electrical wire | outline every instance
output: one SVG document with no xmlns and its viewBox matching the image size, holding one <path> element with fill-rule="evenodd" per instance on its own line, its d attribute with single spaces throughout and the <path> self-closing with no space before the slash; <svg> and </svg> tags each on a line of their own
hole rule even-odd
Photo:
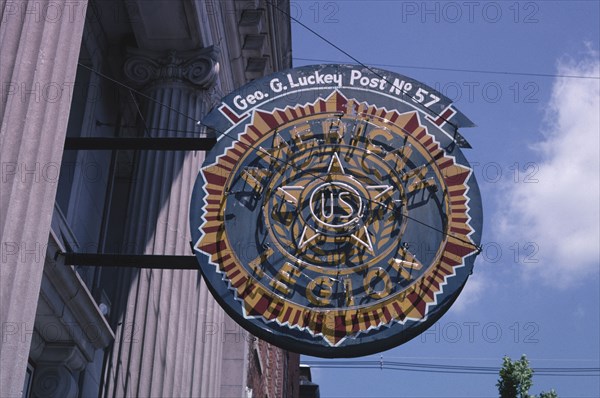
<svg viewBox="0 0 600 398">
<path fill-rule="evenodd" d="M 172 111 L 181 116 L 194 121 L 198 125 L 203 125 L 202 122 L 191 116 L 171 106 L 161 102 L 150 96 L 145 94 L 134 88 L 115 79 L 80 62 L 78 62 L 78 65 L 119 86 L 130 91 L 135 93 L 140 96 L 146 99 L 151 101 L 156 104 L 164 107 Z"/>
<path fill-rule="evenodd" d="M 454 72 L 474 73 L 487 74 L 514 75 L 519 76 L 544 77 L 559 78 L 589 79 L 600 80 L 600 76 L 589 76 L 577 75 L 555 74 L 539 73 L 529 72 L 516 72 L 496 71 L 476 69 L 463 69 L 439 67 L 432 67 L 408 65 L 373 63 L 368 63 L 372 66 L 390 68 L 398 68 L 411 69 L 428 70 Z M 294 60 L 313 62 L 335 63 L 339 63 L 343 61 L 340 61 L 298 57 L 293 57 Z"/>
<path fill-rule="evenodd" d="M 395 356 L 387 356 L 384 358 L 391 359 L 408 359 L 431 360 L 467 360 L 490 361 L 498 361 L 498 357 L 455 357 L 449 356 L 437 357 Z M 559 362 L 589 362 L 600 363 L 600 359 L 580 358 L 529 358 L 528 356 L 528 360 L 534 362 L 542 361 Z M 364 357 L 366 361 L 369 357 Z"/>
<path fill-rule="evenodd" d="M 96 120 L 96 126 L 101 127 L 117 127 L 125 129 L 138 129 L 140 126 L 133 124 L 134 125 L 120 124 L 118 125 L 114 123 L 109 123 Z M 186 134 L 192 134 L 196 135 L 201 134 L 197 131 L 189 130 L 184 130 L 167 127 L 160 128 L 158 127 L 153 127 L 152 130 L 155 131 L 163 131 L 179 133 Z"/>
<path fill-rule="evenodd" d="M 498 374 L 501 368 L 489 366 L 455 365 L 450 365 L 426 363 L 387 361 L 381 360 L 348 360 L 326 361 L 310 360 L 302 361 L 302 364 L 308 365 L 312 368 L 347 369 L 363 369 L 367 370 L 374 369 L 416 372 L 433 373 L 462 374 Z M 600 368 L 594 367 L 538 367 L 532 369 L 536 376 L 566 376 L 589 377 L 596 377 L 600 376 Z"/>
<path fill-rule="evenodd" d="M 138 114 L 142 121 L 144 128 L 144 134 L 149 138 L 153 138 L 150 133 L 145 119 L 142 113 L 138 104 L 138 102 L 133 93 L 132 90 L 128 90 L 131 97 L 133 101 Z"/>
</svg>

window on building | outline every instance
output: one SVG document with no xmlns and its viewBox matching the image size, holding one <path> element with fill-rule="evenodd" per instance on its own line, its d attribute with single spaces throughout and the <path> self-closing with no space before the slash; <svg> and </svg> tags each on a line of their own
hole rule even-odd
<svg viewBox="0 0 600 398">
<path fill-rule="evenodd" d="M 96 150 L 64 150 L 57 190 L 53 228 L 67 251 L 86 253 L 97 253 L 105 251 L 103 247 L 110 213 L 111 191 L 114 174 L 115 155 L 112 151 Z M 118 135 L 119 129 L 118 92 L 97 74 L 89 69 L 100 70 L 104 62 L 102 52 L 91 34 L 84 34 L 79 60 L 82 65 L 78 66 L 73 91 L 66 137 L 110 137 Z M 74 267 L 98 303 L 102 294 L 98 287 L 100 276 L 100 269 L 96 267 Z"/>
<path fill-rule="evenodd" d="M 31 362 L 29 362 L 27 366 L 26 374 L 24 379 L 24 383 L 22 393 L 22 398 L 29 398 L 31 395 L 31 389 L 34 371 L 35 368 Z"/>
</svg>

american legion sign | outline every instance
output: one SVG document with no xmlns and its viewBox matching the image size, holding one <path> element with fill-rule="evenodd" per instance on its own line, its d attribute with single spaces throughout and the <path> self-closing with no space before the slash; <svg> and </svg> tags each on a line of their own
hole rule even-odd
<svg viewBox="0 0 600 398">
<path fill-rule="evenodd" d="M 190 217 L 193 247 L 208 287 L 230 316 L 253 334 L 276 345 L 300 353 L 324 357 L 349 357 L 370 354 L 402 344 L 426 330 L 445 313 L 460 293 L 472 271 L 481 238 L 482 214 L 480 193 L 472 171 L 460 148 L 470 147 L 456 129 L 474 124 L 450 104 L 450 100 L 421 82 L 387 71 L 348 65 L 320 65 L 292 69 L 257 80 L 229 95 L 202 121 L 217 140 L 216 146 L 208 153 L 193 190 Z"/>
</svg>

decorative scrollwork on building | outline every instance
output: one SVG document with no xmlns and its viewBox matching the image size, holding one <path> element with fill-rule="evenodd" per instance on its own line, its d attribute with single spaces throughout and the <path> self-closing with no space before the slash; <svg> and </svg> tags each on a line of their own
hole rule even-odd
<svg viewBox="0 0 600 398">
<path fill-rule="evenodd" d="M 144 87 L 161 82 L 183 82 L 204 90 L 211 88 L 214 84 L 219 71 L 218 55 L 219 51 L 216 47 L 212 46 L 206 48 L 181 52 L 172 50 L 167 52 L 160 52 L 137 49 L 128 49 L 128 57 L 124 65 L 124 74 L 131 82 L 140 87 Z"/>
<path fill-rule="evenodd" d="M 78 396 L 78 389 L 76 380 L 68 369 L 63 366 L 55 364 L 45 365 L 39 366 L 35 373 L 33 384 L 33 395 L 39 397 L 60 398 L 73 398 Z"/>
</svg>

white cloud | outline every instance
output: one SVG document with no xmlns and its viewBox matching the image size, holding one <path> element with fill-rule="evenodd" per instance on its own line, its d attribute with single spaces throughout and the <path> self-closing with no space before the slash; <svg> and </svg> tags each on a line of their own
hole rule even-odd
<svg viewBox="0 0 600 398">
<path fill-rule="evenodd" d="M 547 284 L 565 288 L 579 282 L 592 275 L 599 275 L 600 209 L 600 81 L 595 79 L 557 78 L 554 83 L 544 130 L 544 140 L 533 148 L 540 154 L 539 171 L 535 176 L 539 182 L 526 184 L 511 184 L 505 192 L 504 209 L 501 216 L 501 235 L 508 240 L 524 242 L 534 241 L 539 247 L 537 264 L 525 264 L 525 276 L 540 278 Z M 597 53 L 590 53 L 580 62 L 568 58 L 559 63 L 558 74 L 571 75 L 600 76 L 600 64 Z"/>
<path fill-rule="evenodd" d="M 451 308 L 451 311 L 461 314 L 467 311 L 473 310 L 474 304 L 478 302 L 484 294 L 489 291 L 491 284 L 486 280 L 481 272 L 475 271 L 469 278 L 464 288 Z"/>
</svg>

